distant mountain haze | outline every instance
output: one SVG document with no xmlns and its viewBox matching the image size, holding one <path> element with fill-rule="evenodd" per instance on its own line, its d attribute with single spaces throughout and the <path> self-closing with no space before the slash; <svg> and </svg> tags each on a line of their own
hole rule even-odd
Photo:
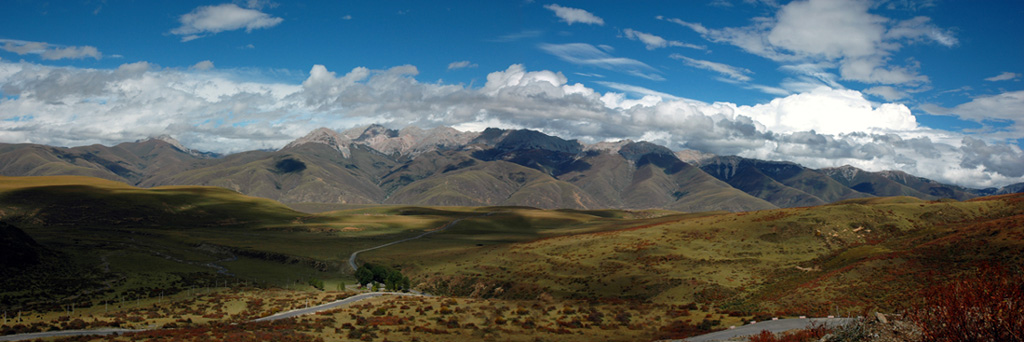
<svg viewBox="0 0 1024 342">
<path fill-rule="evenodd" d="M 94 145 L 68 148 L 29 144 L 0 144 L 0 176 L 84 175 L 118 181 L 137 186 L 192 185 L 216 186 L 288 203 L 369 204 L 400 204 L 434 206 L 463 206 L 508 205 L 547 208 L 595 209 L 600 208 L 633 209 L 659 208 L 682 211 L 739 211 L 819 205 L 849 199 L 879 196 L 908 196 L 929 200 L 944 198 L 964 200 L 979 196 L 1023 191 L 1024 184 L 1015 184 L 999 189 L 973 189 L 940 183 L 898 171 L 871 172 L 851 167 L 812 169 L 790 162 L 767 161 L 731 156 L 718 156 L 692 151 L 674 152 L 665 147 L 647 142 L 619 141 L 588 145 L 530 130 L 510 130 L 489 128 L 481 132 L 463 132 L 447 127 L 390 129 L 378 124 L 339 132 L 322 127 L 276 151 L 250 151 L 223 156 L 190 150 L 168 135 L 114 146 Z"/>
</svg>

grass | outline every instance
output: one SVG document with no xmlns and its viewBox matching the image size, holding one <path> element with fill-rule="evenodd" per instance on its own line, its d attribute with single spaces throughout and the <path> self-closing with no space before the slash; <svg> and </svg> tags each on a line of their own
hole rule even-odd
<svg viewBox="0 0 1024 342">
<path fill-rule="evenodd" d="M 1013 264 L 1024 263 L 1017 255 L 1024 249 L 1019 233 L 1024 225 L 1004 221 L 1023 212 L 1020 202 L 1003 197 L 971 202 L 928 202 L 898 198 L 866 201 L 858 200 L 823 207 L 785 209 L 733 214 L 673 215 L 643 220 L 572 220 L 577 216 L 545 217 L 551 213 L 522 211 L 465 220 L 451 229 L 404 246 L 367 253 L 367 260 L 395 265 L 427 286 L 465 296 L 473 291 L 452 284 L 475 283 L 485 286 L 521 288 L 521 293 L 504 292 L 497 297 L 536 297 L 547 294 L 559 298 L 622 298 L 664 303 L 705 303 L 750 313 L 763 312 L 797 315 L 828 315 L 840 306 L 846 314 L 870 308 L 891 308 L 909 291 L 931 281 L 940 281 L 971 268 L 974 262 L 996 260 Z M 965 234 L 979 224 L 1010 228 L 1001 235 Z M 976 247 L 960 252 L 966 245 Z M 476 291 L 495 295 L 491 290 Z"/>
<path fill-rule="evenodd" d="M 314 277 L 330 284 L 355 282 L 347 263 L 349 255 L 355 251 L 414 236 L 441 227 L 458 218 L 467 218 L 447 238 L 410 242 L 397 249 L 413 248 L 469 250 L 480 245 L 508 244 L 564 234 L 577 234 L 617 228 L 609 223 L 628 217 L 649 217 L 661 214 L 657 212 L 593 211 L 545 211 L 522 207 L 438 207 L 374 206 L 312 214 L 297 212 L 274 201 L 241 195 L 232 191 L 211 187 L 167 187 L 141 189 L 110 181 L 85 177 L 42 177 L 18 178 L 2 177 L 0 181 L 0 219 L 19 226 L 44 247 L 61 251 L 64 260 L 73 260 L 79 271 L 96 276 L 96 282 L 110 284 L 89 295 L 93 302 L 128 295 L 154 295 L 152 289 L 168 293 L 229 279 L 239 279 L 264 286 L 293 286 Z M 51 308 L 72 299 L 37 301 L 23 295 L 0 293 L 19 301 L 3 305 L 12 309 L 31 301 Z"/>
<path fill-rule="evenodd" d="M 981 265 L 993 264 L 1014 269 L 1024 266 L 1024 195 L 1005 195 L 962 202 L 913 200 L 904 198 L 859 199 L 823 206 L 738 213 L 716 212 L 688 214 L 655 210 L 542 210 L 525 207 L 461 207 L 369 206 L 312 214 L 295 211 L 278 203 L 210 187 L 175 187 L 139 189 L 108 181 L 82 177 L 0 178 L 0 219 L 19 227 L 52 254 L 53 264 L 39 265 L 36 271 L 54 273 L 55 285 L 36 278 L 8 279 L 11 284 L 34 284 L 0 293 L 0 302 L 7 311 L 61 311 L 62 306 L 92 307 L 125 299 L 142 301 L 242 283 L 266 289 L 285 288 L 317 296 L 329 293 L 311 289 L 309 279 L 323 280 L 328 291 L 342 283 L 355 284 L 346 262 L 350 252 L 421 234 L 459 220 L 448 229 L 412 241 L 360 254 L 360 261 L 392 266 L 413 279 L 414 287 L 436 294 L 455 297 L 463 311 L 456 328 L 440 309 L 447 297 L 405 303 L 373 302 L 388 307 L 381 316 L 356 310 L 295 322 L 301 333 L 330 340 L 332 336 L 315 330 L 375 335 L 393 340 L 470 338 L 635 339 L 662 338 L 661 331 L 692 331 L 706 317 L 719 327 L 768 316 L 856 314 L 874 310 L 890 310 L 923 300 L 917 290 L 971 273 Z M 650 311 L 629 313 L 647 325 L 616 324 L 616 328 L 578 327 L 567 313 L 554 314 L 547 306 L 598 307 L 608 318 L 633 305 Z M 481 321 L 503 307 L 527 306 L 534 323 L 519 322 L 519 326 Z M 47 286 L 67 284 L 70 279 L 82 279 L 80 286 L 46 297 Z M 407 324 L 366 324 L 372 317 L 402 317 Z M 682 306 L 698 316 L 677 320 L 664 318 Z M 247 302 L 236 301 L 222 309 L 236 314 L 246 310 Z M 364 317 L 360 325 L 352 315 Z"/>
<path fill-rule="evenodd" d="M 190 293 L 136 301 L 119 302 L 47 313 L 25 312 L 0 326 L 0 330 L 7 333 L 58 329 L 111 327 L 134 328 L 166 328 L 159 331 L 123 334 L 119 337 L 77 337 L 75 341 L 129 341 L 171 336 L 187 340 L 238 340 L 234 333 L 245 331 L 256 334 L 273 331 L 290 331 L 305 340 L 344 341 L 354 339 L 405 341 L 495 340 L 522 341 L 549 340 L 572 341 L 628 341 L 686 337 L 742 323 L 742 318 L 729 316 L 717 310 L 673 305 L 630 303 L 598 303 L 575 301 L 508 300 L 428 297 L 384 297 L 372 299 L 314 315 L 269 323 L 246 323 L 251 319 L 282 311 L 331 301 L 353 294 L 349 292 L 331 292 L 315 293 L 306 291 L 274 290 L 235 287 L 200 289 Z"/>
</svg>

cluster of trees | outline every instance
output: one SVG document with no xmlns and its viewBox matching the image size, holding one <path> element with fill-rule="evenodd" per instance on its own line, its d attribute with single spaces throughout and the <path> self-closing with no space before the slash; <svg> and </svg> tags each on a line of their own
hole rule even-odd
<svg viewBox="0 0 1024 342">
<path fill-rule="evenodd" d="M 310 278 L 307 283 L 311 286 L 321 291 L 325 290 L 325 286 L 323 280 L 315 278 Z"/>
<path fill-rule="evenodd" d="M 406 276 L 402 275 L 401 272 L 386 266 L 376 265 L 370 263 L 366 263 L 359 267 L 355 273 L 357 280 L 361 286 L 365 286 L 370 283 L 383 284 L 386 290 L 393 291 L 407 291 L 411 288 L 410 279 Z"/>
</svg>

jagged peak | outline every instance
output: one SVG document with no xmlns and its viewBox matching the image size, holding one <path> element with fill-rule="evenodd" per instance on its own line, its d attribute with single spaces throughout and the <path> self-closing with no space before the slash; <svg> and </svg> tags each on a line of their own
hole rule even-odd
<svg viewBox="0 0 1024 342">
<path fill-rule="evenodd" d="M 349 146 L 352 140 L 342 136 L 337 132 L 331 129 L 325 127 L 321 127 L 312 131 L 304 136 L 291 142 L 282 149 L 286 149 L 300 146 L 305 144 L 314 143 L 324 144 L 342 153 L 342 155 L 346 158 L 350 156 L 350 151 Z"/>
<path fill-rule="evenodd" d="M 841 177 L 847 181 L 852 181 L 862 170 L 858 168 L 854 167 L 850 165 L 844 165 L 837 167 L 823 168 L 822 170 L 834 175 Z"/>
<path fill-rule="evenodd" d="M 584 145 L 584 151 L 606 151 L 612 154 L 618 153 L 622 147 L 628 144 L 633 143 L 633 141 L 628 139 L 613 141 L 607 141 Z"/>
<path fill-rule="evenodd" d="M 166 143 L 177 149 L 182 152 L 189 153 L 193 151 L 186 147 L 177 140 L 171 136 L 166 134 L 162 134 L 157 136 L 152 136 L 146 139 L 142 139 L 135 141 L 138 143 L 150 141 L 161 141 Z"/>
<path fill-rule="evenodd" d="M 682 150 L 675 152 L 676 157 L 685 162 L 696 165 L 700 165 L 706 163 L 715 162 L 724 158 L 732 157 L 739 158 L 735 156 L 719 156 L 711 153 L 707 153 L 696 150 L 688 149 L 686 150 Z"/>
<path fill-rule="evenodd" d="M 395 138 L 399 136 L 399 131 L 385 127 L 379 124 L 373 124 L 368 127 L 354 140 L 357 141 L 367 141 L 376 139 L 380 139 Z"/>
</svg>

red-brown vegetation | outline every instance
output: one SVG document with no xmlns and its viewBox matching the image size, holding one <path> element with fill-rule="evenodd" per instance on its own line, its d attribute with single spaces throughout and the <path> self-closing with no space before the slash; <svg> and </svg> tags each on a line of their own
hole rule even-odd
<svg viewBox="0 0 1024 342">
<path fill-rule="evenodd" d="M 1024 274 L 1024 270 L 1010 271 L 993 267 L 986 267 L 976 276 L 961 279 L 925 290 L 922 295 L 926 302 L 922 307 L 910 310 L 910 318 L 922 328 L 922 335 L 926 341 L 1024 341 Z"/>
</svg>

